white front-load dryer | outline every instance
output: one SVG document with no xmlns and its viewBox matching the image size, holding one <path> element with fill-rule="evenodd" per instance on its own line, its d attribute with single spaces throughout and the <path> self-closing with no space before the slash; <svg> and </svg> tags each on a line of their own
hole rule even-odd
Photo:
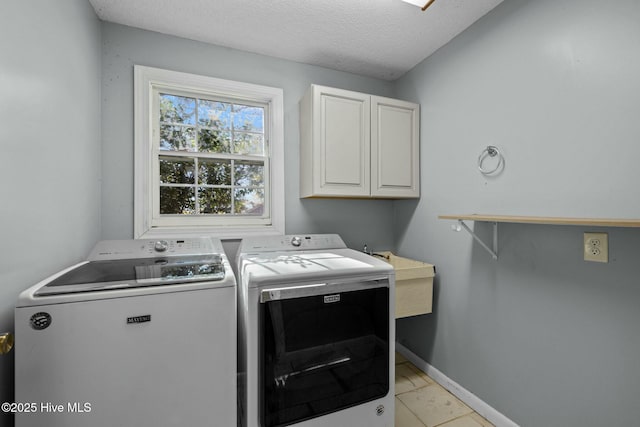
<svg viewBox="0 0 640 427">
<path fill-rule="evenodd" d="M 394 427 L 394 349 L 395 335 L 394 296 L 395 274 L 390 265 L 369 255 L 347 248 L 338 235 L 302 235 L 252 238 L 243 240 L 238 252 L 237 265 L 239 300 L 239 352 L 241 425 L 249 427 L 277 427 L 291 425 L 298 427 Z"/>
</svg>

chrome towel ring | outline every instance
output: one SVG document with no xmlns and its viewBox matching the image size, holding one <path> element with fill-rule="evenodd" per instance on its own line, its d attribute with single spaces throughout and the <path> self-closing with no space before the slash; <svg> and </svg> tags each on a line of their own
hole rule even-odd
<svg viewBox="0 0 640 427">
<path fill-rule="evenodd" d="M 490 145 L 485 148 L 480 154 L 478 158 L 478 168 L 481 173 L 485 175 L 491 175 L 497 172 L 504 164 L 504 159 L 498 148 Z M 484 169 L 483 164 L 484 160 L 488 157 L 492 158 L 498 156 L 498 161 L 496 165 L 493 169 Z"/>
</svg>

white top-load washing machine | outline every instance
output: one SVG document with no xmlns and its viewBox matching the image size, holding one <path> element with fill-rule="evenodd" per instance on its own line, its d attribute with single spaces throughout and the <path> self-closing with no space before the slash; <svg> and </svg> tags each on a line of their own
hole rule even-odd
<svg viewBox="0 0 640 427">
<path fill-rule="evenodd" d="M 292 425 L 303 427 L 335 426 L 354 427 L 394 427 L 394 297 L 395 275 L 391 265 L 369 255 L 347 248 L 338 235 L 291 235 L 243 239 L 237 257 L 239 324 L 239 400 L 241 425 L 251 427 L 270 427 Z"/>
<path fill-rule="evenodd" d="M 16 427 L 104 427 L 235 426 L 237 417 L 236 404 L 236 281 L 219 240 L 206 238 L 187 239 L 102 241 L 97 244 L 86 261 L 71 267 L 43 281 L 21 293 L 15 312 L 15 397 L 17 405 Z"/>
</svg>

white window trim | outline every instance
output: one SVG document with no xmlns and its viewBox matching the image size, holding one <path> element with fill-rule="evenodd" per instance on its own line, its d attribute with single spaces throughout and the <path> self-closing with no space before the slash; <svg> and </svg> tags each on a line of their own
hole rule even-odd
<svg viewBox="0 0 640 427">
<path fill-rule="evenodd" d="M 285 228 L 284 175 L 284 132 L 283 93 L 282 89 L 150 67 L 134 65 L 134 142 L 135 146 L 134 159 L 134 238 L 185 237 L 200 235 L 214 235 L 221 238 L 234 239 L 254 235 L 267 235 L 284 234 Z M 151 114 L 153 90 L 154 86 L 169 86 L 187 91 L 198 92 L 205 88 L 210 93 L 214 92 L 226 97 L 259 101 L 269 105 L 270 153 L 270 168 L 269 168 L 271 224 L 267 225 L 208 226 L 170 226 L 156 227 L 152 226 L 153 213 L 152 208 L 153 199 L 152 150 L 153 119 Z"/>
</svg>

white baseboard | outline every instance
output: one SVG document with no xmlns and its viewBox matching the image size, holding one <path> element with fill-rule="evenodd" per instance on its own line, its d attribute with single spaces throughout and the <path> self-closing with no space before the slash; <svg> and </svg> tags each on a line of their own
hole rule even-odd
<svg viewBox="0 0 640 427">
<path fill-rule="evenodd" d="M 519 427 L 517 424 L 495 409 L 475 395 L 448 377 L 443 373 L 400 344 L 396 342 L 396 351 L 402 355 L 417 367 L 423 371 L 431 378 L 479 414 L 492 423 L 497 427 Z"/>
</svg>

